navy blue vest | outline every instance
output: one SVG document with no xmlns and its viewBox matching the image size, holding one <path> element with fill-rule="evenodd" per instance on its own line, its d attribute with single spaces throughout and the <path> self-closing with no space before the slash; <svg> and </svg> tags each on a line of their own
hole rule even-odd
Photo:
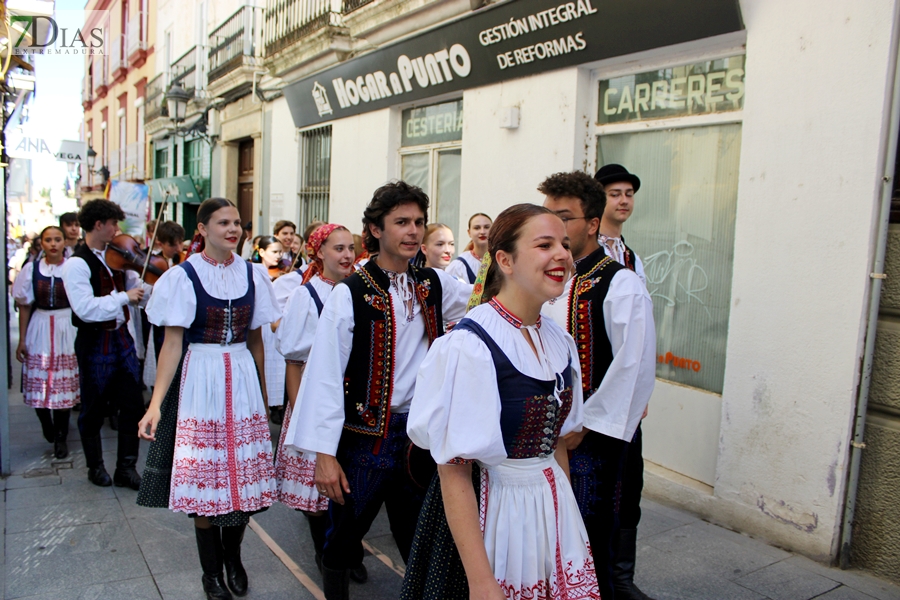
<svg viewBox="0 0 900 600">
<path fill-rule="evenodd" d="M 46 310 L 52 310 L 66 308 L 70 307 L 62 279 L 54 276 L 47 277 L 40 273 L 40 261 L 33 263 L 32 283 L 34 298 L 34 308 Z"/>
<path fill-rule="evenodd" d="M 222 345 L 246 342 L 248 332 L 253 314 L 255 302 L 255 285 L 252 272 L 252 265 L 247 261 L 248 289 L 242 298 L 231 300 L 218 299 L 208 294 L 202 285 L 194 268 L 189 261 L 177 265 L 186 271 L 192 283 L 196 297 L 197 305 L 194 321 L 186 331 L 185 336 L 188 343 L 218 344 Z M 226 341 L 229 329 L 232 334 L 231 340 Z"/>
<path fill-rule="evenodd" d="M 454 331 L 465 330 L 477 335 L 488 347 L 494 363 L 501 402 L 501 429 L 504 444 L 508 458 L 519 459 L 548 456 L 555 451 L 561 429 L 572 407 L 572 377 L 571 358 L 569 366 L 553 380 L 546 381 L 527 376 L 516 369 L 502 350 L 485 330 L 477 322 L 465 317 L 455 326 Z M 554 395 L 557 383 L 561 383 L 560 404 Z"/>
</svg>

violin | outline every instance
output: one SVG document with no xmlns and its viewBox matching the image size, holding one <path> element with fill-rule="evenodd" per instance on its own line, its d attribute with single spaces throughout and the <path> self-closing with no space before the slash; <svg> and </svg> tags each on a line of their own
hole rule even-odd
<svg viewBox="0 0 900 600">
<path fill-rule="evenodd" d="M 122 271 L 131 270 L 144 275 L 143 280 L 150 285 L 155 284 L 158 279 L 168 268 L 168 263 L 165 258 L 159 255 L 150 255 L 148 264 L 147 252 L 142 249 L 136 239 L 126 234 L 119 234 L 107 246 L 105 254 L 106 262 L 110 269 Z"/>
</svg>

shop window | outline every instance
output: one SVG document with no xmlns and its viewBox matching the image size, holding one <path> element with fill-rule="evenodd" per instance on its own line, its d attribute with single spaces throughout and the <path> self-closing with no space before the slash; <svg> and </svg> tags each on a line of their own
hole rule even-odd
<svg viewBox="0 0 900 600">
<path fill-rule="evenodd" d="M 641 189 L 635 196 L 634 211 L 623 230 L 627 243 L 641 256 L 645 270 L 648 290 L 653 300 L 657 337 L 657 375 L 661 378 L 718 393 L 722 393 L 723 386 L 732 278 L 741 126 L 737 124 L 719 125 L 602 136 L 598 139 L 597 165 L 619 163 L 641 178 Z"/>
<path fill-rule="evenodd" d="M 183 170 L 185 174 L 190 175 L 201 200 L 210 197 L 211 180 L 210 169 L 210 154 L 209 145 L 203 140 L 198 139 L 185 142 L 184 156 L 185 164 Z"/>
<path fill-rule="evenodd" d="M 301 179 L 298 194 L 300 210 L 300 217 L 299 226 L 301 230 L 314 220 L 328 222 L 329 214 L 332 133 L 331 125 L 302 132 L 300 141 Z"/>
<path fill-rule="evenodd" d="M 421 187 L 431 199 L 428 221 L 444 223 L 452 229 L 458 241 L 460 216 L 459 211 L 461 172 L 461 141 L 463 117 L 462 99 L 449 102 L 404 110 L 402 115 L 401 150 L 401 178 L 408 183 Z"/>
</svg>

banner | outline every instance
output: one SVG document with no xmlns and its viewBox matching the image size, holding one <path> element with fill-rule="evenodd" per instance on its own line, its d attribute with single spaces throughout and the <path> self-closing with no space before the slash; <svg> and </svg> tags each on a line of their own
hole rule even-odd
<svg viewBox="0 0 900 600">
<path fill-rule="evenodd" d="M 739 31 L 743 27 L 738 0 L 576 0 L 516 0 L 475 12 L 470 16 L 345 62 L 285 87 L 283 91 L 297 128 L 453 92 L 566 67 Z"/>
<path fill-rule="evenodd" d="M 125 221 L 120 224 L 121 232 L 137 237 L 144 236 L 145 226 L 148 220 L 148 186 L 144 184 L 133 183 L 124 181 L 112 180 L 107 189 L 107 198 L 121 207 L 126 216 Z"/>
</svg>

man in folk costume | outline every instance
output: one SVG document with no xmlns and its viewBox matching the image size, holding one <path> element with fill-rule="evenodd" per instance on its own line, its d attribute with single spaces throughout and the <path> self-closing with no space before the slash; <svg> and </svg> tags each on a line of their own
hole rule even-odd
<svg viewBox="0 0 900 600">
<path fill-rule="evenodd" d="M 640 501 L 643 484 L 642 431 L 640 423 L 629 446 L 624 468 L 620 506 L 620 525 L 616 558 L 613 568 L 615 592 L 617 600 L 651 600 L 634 583 L 637 527 L 641 516 Z M 600 225 L 598 242 L 608 256 L 636 273 L 646 286 L 646 277 L 641 259 L 625 242 L 622 233 L 623 225 L 632 214 L 634 206 L 634 194 L 640 189 L 641 183 L 639 178 L 619 164 L 609 164 L 600 168 L 594 176 L 603 187 L 606 198 L 606 205 Z"/>
<path fill-rule="evenodd" d="M 605 205 L 604 191 L 597 180 L 581 172 L 554 174 L 537 188 L 545 197 L 544 205 L 564 219 L 576 270 L 561 296 L 545 305 L 544 313 L 565 328 L 574 338 L 579 355 L 584 395 L 584 430 L 570 435 L 569 448 L 577 446 L 570 459 L 572 484 L 590 539 L 601 596 L 605 600 L 615 597 L 613 586 L 613 569 L 618 526 L 618 507 L 622 473 L 628 446 L 642 417 L 655 383 L 655 333 L 652 315 L 652 304 L 646 288 L 635 273 L 607 256 L 598 243 L 598 232 Z"/>
<path fill-rule="evenodd" d="M 329 600 L 349 598 L 349 569 L 361 563 L 361 541 L 384 503 L 392 531 L 404 562 L 408 557 L 425 490 L 412 481 L 404 463 L 408 441 L 406 423 L 418 369 L 432 341 L 443 332 L 443 321 L 462 318 L 473 287 L 439 271 L 410 265 L 423 240 L 429 199 L 421 189 L 401 181 L 378 188 L 364 213 L 364 244 L 373 257 L 361 269 L 336 285 L 324 306 L 295 408 L 297 431 L 290 444 L 299 450 L 317 453 L 315 481 L 319 492 L 332 500 L 323 559 L 324 596 Z"/>
<path fill-rule="evenodd" d="M 73 313 L 72 320 L 77 329 L 75 348 L 80 370 L 82 412 L 77 420 L 88 469 L 88 478 L 94 485 L 139 488 L 141 479 L 136 470 L 139 445 L 137 426 L 143 412 L 140 367 L 133 340 L 127 329 L 130 312 L 127 305 L 137 303 L 144 298 L 145 288 L 133 272 L 112 271 L 105 262 L 105 248 L 118 232 L 118 223 L 126 217 L 119 206 L 107 200 L 95 199 L 83 205 L 78 217 L 81 227 L 85 232 L 85 244 L 77 249 L 63 267 L 62 278 Z M 112 480 L 104 467 L 100 431 L 108 404 L 119 413 L 117 464 Z"/>
</svg>

